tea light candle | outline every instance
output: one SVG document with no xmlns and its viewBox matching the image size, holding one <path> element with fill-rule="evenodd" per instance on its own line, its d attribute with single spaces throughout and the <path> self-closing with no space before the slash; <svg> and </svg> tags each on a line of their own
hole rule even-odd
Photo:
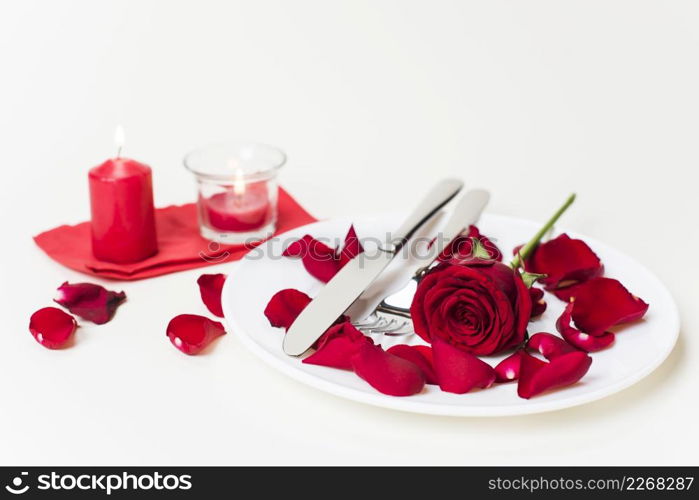
<svg viewBox="0 0 699 500">
<path fill-rule="evenodd" d="M 117 156 L 89 170 L 89 181 L 91 208 L 92 245 L 93 253 L 97 259 L 110 262 L 123 263 L 140 261 L 155 254 L 158 248 L 156 236 L 152 184 L 152 171 L 148 165 L 119 156 L 123 145 L 123 130 L 120 126 L 115 133 L 115 142 L 118 148 Z"/>
<path fill-rule="evenodd" d="M 242 170 L 238 168 L 232 189 L 212 195 L 204 201 L 205 211 L 209 224 L 214 228 L 225 231 L 244 232 L 256 230 L 266 225 L 270 220 L 272 208 L 268 194 L 266 182 L 245 183 Z"/>
<path fill-rule="evenodd" d="M 276 227 L 277 217 L 278 186 L 276 181 L 277 173 L 286 161 L 285 154 L 276 148 L 261 144 L 234 141 L 216 144 L 195 150 L 188 154 L 184 160 L 185 167 L 195 175 L 198 194 L 198 215 L 201 236 L 209 240 L 227 244 L 244 244 L 250 241 L 259 241 L 272 235 Z"/>
</svg>

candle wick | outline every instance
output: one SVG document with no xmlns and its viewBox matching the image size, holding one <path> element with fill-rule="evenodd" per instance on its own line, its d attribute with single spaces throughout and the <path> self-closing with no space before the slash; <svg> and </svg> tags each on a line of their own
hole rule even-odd
<svg viewBox="0 0 699 500">
<path fill-rule="evenodd" d="M 117 151 L 116 158 L 120 158 L 122 150 L 122 146 L 120 145 L 119 144 Z"/>
<path fill-rule="evenodd" d="M 235 207 L 240 207 L 242 204 L 242 197 L 238 193 L 234 193 L 233 199 L 233 203 Z"/>
</svg>

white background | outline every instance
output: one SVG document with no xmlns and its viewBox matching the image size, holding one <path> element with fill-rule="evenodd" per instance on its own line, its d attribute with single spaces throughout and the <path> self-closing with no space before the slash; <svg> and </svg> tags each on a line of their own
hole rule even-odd
<svg viewBox="0 0 699 500">
<path fill-rule="evenodd" d="M 96 2 L 3 1 L 0 8 L 0 140 L 2 156 L 0 318 L 0 463 L 18 464 L 697 464 L 699 286 L 697 216 L 699 109 L 699 7 L 696 2 L 639 1 L 419 2 L 396 1 Z M 89 218 L 86 170 L 114 153 L 112 134 L 117 122 L 126 126 L 126 153 L 154 167 L 157 206 L 193 200 L 193 182 L 181 166 L 182 155 L 195 146 L 226 138 L 253 139 L 281 146 L 290 157 L 281 182 L 318 217 L 404 209 L 434 180 L 450 174 L 494 192 L 490 211 L 542 220 L 573 190 L 580 197 L 563 224 L 602 240 L 642 261 L 667 284 L 680 306 L 683 324 L 680 342 L 665 364 L 641 383 L 612 397 L 579 408 L 526 417 L 453 419 L 402 414 L 344 401 L 288 380 L 247 353 L 232 331 L 206 356 L 186 357 L 171 346 L 164 333 L 168 320 L 180 312 L 204 313 L 196 286 L 197 270 L 139 282 L 110 285 L 127 292 L 129 299 L 109 325 L 80 328 L 74 348 L 53 352 L 39 346 L 26 329 L 32 311 L 51 304 L 54 289 L 63 281 L 85 279 L 47 259 L 34 245 L 30 236 L 61 223 L 74 223 Z"/>
</svg>

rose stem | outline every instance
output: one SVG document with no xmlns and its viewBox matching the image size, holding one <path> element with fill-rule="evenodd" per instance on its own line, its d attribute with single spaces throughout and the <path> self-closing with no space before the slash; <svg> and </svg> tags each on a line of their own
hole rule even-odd
<svg viewBox="0 0 699 500">
<path fill-rule="evenodd" d="M 567 209 L 574 201 L 576 197 L 575 192 L 569 196 L 565 202 L 543 226 L 539 230 L 519 251 L 517 255 L 513 259 L 510 264 L 513 269 L 517 269 L 521 265 L 522 261 L 527 259 L 537 246 L 542 238 L 550 229 Z"/>
</svg>

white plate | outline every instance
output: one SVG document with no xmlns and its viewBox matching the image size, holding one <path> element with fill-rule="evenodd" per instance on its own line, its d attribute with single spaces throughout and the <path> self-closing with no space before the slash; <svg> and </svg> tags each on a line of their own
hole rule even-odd
<svg viewBox="0 0 699 500">
<path fill-rule="evenodd" d="M 280 257 L 281 251 L 291 239 L 307 233 L 317 237 L 342 238 L 353 221 L 360 239 L 371 236 L 379 237 L 398 226 L 402 219 L 400 215 L 391 215 L 353 220 L 347 218 L 327 220 L 296 229 L 259 247 L 240 262 L 227 279 L 222 296 L 223 310 L 231 332 L 264 361 L 292 378 L 332 394 L 369 404 L 394 409 L 419 413 L 455 416 L 493 416 L 526 414 L 554 410 L 582 404 L 613 394 L 637 382 L 657 368 L 671 352 L 679 333 L 679 316 L 673 299 L 661 282 L 638 262 L 598 241 L 569 232 L 570 236 L 583 238 L 604 262 L 606 276 L 617 278 L 632 292 L 651 304 L 644 320 L 620 329 L 614 345 L 609 349 L 594 354 L 591 369 L 582 381 L 572 386 L 525 400 L 517 396 L 515 383 L 496 385 L 486 390 L 460 395 L 442 392 L 437 386 L 428 385 L 421 394 L 403 398 L 387 396 L 377 392 L 352 372 L 301 363 L 300 359 L 285 355 L 282 350 L 283 331 L 270 326 L 263 312 L 270 297 L 283 288 L 295 288 L 314 296 L 323 285 L 308 274 L 299 260 Z M 529 239 L 540 225 L 529 221 L 509 217 L 484 214 L 479 224 L 482 233 L 494 239 L 506 255 L 510 255 L 511 249 Z M 542 318 L 530 324 L 529 332 L 546 331 L 556 333 L 554 322 L 563 309 L 563 303 L 547 293 L 548 308 Z M 401 341 L 388 337 L 381 343 L 386 347 Z M 502 357 L 485 358 L 493 365 Z M 412 342 L 420 342 L 414 335 Z"/>
</svg>

